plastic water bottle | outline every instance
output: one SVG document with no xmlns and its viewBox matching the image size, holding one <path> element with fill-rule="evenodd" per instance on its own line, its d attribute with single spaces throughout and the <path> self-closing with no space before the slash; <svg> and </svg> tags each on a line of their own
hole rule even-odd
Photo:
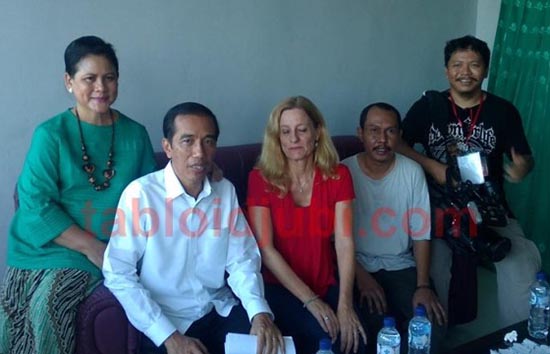
<svg viewBox="0 0 550 354">
<path fill-rule="evenodd" d="M 320 340 L 319 345 L 319 350 L 315 353 L 318 354 L 334 354 L 334 353 L 331 348 L 332 348 L 332 342 L 330 338 L 324 338 Z"/>
<path fill-rule="evenodd" d="M 377 338 L 377 354 L 400 354 L 400 344 L 401 340 L 399 332 L 395 329 L 395 319 L 392 317 L 384 317 L 384 324 L 383 328 L 379 332 Z"/>
<path fill-rule="evenodd" d="M 408 329 L 408 354 L 427 354 L 430 352 L 431 334 L 431 324 L 426 316 L 426 310 L 423 305 L 419 305 L 415 308 L 414 317 L 410 321 Z"/>
<path fill-rule="evenodd" d="M 536 282 L 531 286 L 530 295 L 530 312 L 528 322 L 528 331 L 530 336 L 537 339 L 543 339 L 547 337 L 549 330 L 550 304 L 550 286 L 546 279 L 546 275 L 542 272 L 536 274 Z"/>
</svg>

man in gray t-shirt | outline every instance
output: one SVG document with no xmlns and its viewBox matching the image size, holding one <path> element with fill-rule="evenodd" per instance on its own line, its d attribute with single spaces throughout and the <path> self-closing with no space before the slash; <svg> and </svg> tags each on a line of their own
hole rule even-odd
<svg viewBox="0 0 550 354">
<path fill-rule="evenodd" d="M 358 134 L 364 145 L 365 151 L 343 161 L 352 174 L 356 198 L 354 202 L 354 235 L 356 247 L 356 280 L 360 302 L 366 322 L 369 323 L 369 338 L 376 338 L 376 334 L 382 324 L 382 316 L 388 314 L 407 321 L 413 316 L 414 308 L 420 304 L 424 306 L 433 325 L 432 346 L 432 353 L 438 352 L 447 319 L 445 312 L 430 284 L 430 208 L 428 191 L 424 173 L 419 164 L 404 156 L 395 153 L 394 148 L 401 137 L 400 120 L 399 112 L 391 105 L 384 103 L 376 103 L 366 107 L 361 114 Z M 406 348 L 406 333 L 402 333 L 402 348 Z"/>
</svg>

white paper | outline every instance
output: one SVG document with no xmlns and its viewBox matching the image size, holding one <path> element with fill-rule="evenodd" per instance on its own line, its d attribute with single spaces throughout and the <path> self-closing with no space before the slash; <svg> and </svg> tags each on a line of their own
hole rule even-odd
<svg viewBox="0 0 550 354">
<path fill-rule="evenodd" d="M 538 344 L 526 338 L 522 343 L 515 342 L 511 347 L 495 350 L 490 351 L 491 354 L 546 354 L 550 353 L 550 346 Z"/>
<path fill-rule="evenodd" d="M 462 181 L 470 181 L 474 184 L 481 184 L 485 181 L 483 172 L 483 168 L 481 160 L 480 152 L 476 152 L 465 155 L 457 157 L 458 166 L 461 176 Z"/>
<path fill-rule="evenodd" d="M 504 336 L 504 341 L 507 342 L 512 343 L 516 342 L 518 337 L 517 333 L 518 332 L 514 330 L 508 333 Z"/>
<path fill-rule="evenodd" d="M 229 333 L 226 335 L 225 346 L 225 354 L 256 354 L 257 338 L 255 335 L 240 334 L 234 333 Z M 286 354 L 296 354 L 294 343 L 292 337 L 285 336 L 283 337 L 284 341 Z M 279 354 L 282 352 L 279 350 Z"/>
</svg>

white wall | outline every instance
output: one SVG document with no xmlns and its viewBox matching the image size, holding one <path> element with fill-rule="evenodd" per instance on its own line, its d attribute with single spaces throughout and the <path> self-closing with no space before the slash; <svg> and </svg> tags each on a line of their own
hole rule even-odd
<svg viewBox="0 0 550 354">
<path fill-rule="evenodd" d="M 35 126 L 40 122 L 73 104 L 62 83 L 63 67 L 62 55 L 67 44 L 76 37 L 87 34 L 99 35 L 115 45 L 121 64 L 120 95 L 115 107 L 147 126 L 156 149 L 160 149 L 161 119 L 168 108 L 181 101 L 194 100 L 207 104 L 220 118 L 222 133 L 219 144 L 226 145 L 259 141 L 269 112 L 276 103 L 286 96 L 300 94 L 308 96 L 317 103 L 327 118 L 332 134 L 353 134 L 360 109 L 372 101 L 385 100 L 394 104 L 403 112 L 427 88 L 445 88 L 442 48 L 447 39 L 476 32 L 476 23 L 485 22 L 485 18 L 476 18 L 481 7 L 477 0 L 289 0 L 267 1 L 239 0 L 167 0 L 159 1 L 137 0 L 36 1 L 26 0 L 12 1 L 0 0 L 0 66 L 2 70 L 0 90 L 0 165 L 2 170 L 0 188 L 0 235 L 0 273 L 5 265 L 5 244 L 10 220 L 13 214 L 12 193 Z"/>
<path fill-rule="evenodd" d="M 478 0 L 477 10 L 476 31 L 475 35 L 479 38 L 482 39 L 488 43 L 490 49 L 492 50 L 494 43 L 498 21 L 498 17 L 500 12 L 501 0 Z"/>
<path fill-rule="evenodd" d="M 501 4 L 501 0 L 478 0 L 476 27 L 476 35 L 477 37 L 486 41 L 492 52 L 494 44 Z M 486 89 L 488 84 L 488 79 L 483 82 L 483 89 Z"/>
</svg>

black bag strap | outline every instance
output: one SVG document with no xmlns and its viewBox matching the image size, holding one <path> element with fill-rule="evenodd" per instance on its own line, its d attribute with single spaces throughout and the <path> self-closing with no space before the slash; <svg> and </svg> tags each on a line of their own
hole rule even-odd
<svg viewBox="0 0 550 354">
<path fill-rule="evenodd" d="M 448 104 L 448 91 L 427 90 L 423 94 L 426 98 L 428 102 L 428 113 L 430 117 L 439 117 L 448 122 L 450 120 Z M 446 190 L 453 190 L 453 181 L 461 181 L 460 174 L 456 161 L 449 155 L 448 167 L 446 171 Z M 436 183 L 435 181 L 431 181 L 432 183 Z M 430 176 L 429 181 L 432 180 Z"/>
</svg>

